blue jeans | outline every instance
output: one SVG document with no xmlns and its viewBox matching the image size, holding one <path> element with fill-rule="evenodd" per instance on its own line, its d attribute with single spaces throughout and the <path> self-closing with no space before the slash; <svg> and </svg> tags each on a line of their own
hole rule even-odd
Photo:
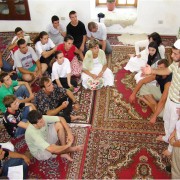
<svg viewBox="0 0 180 180">
<path fill-rule="evenodd" d="M 9 72 L 13 70 L 13 66 L 6 61 L 7 60 L 3 60 L 2 59 L 3 65 L 2 69 L 6 72 Z"/>
<path fill-rule="evenodd" d="M 21 85 L 15 92 L 14 94 L 16 97 L 20 97 L 24 98 L 29 97 L 29 91 L 27 89 L 25 85 Z"/>
<path fill-rule="evenodd" d="M 8 167 L 18 166 L 19 165 L 23 165 L 23 179 L 27 179 L 28 177 L 28 166 L 23 159 L 19 158 L 10 158 L 10 159 L 4 162 L 2 170 L 2 176 L 3 176 L 7 177 L 8 173 Z"/>
<path fill-rule="evenodd" d="M 28 121 L 27 118 L 29 111 L 29 106 L 25 106 L 27 107 L 24 107 L 22 114 L 22 118 L 21 122 L 25 122 L 26 123 Z M 17 137 L 22 135 L 26 133 L 25 132 L 26 129 L 19 127 L 16 129 L 16 131 L 14 135 L 15 138 L 17 138 Z"/>
</svg>

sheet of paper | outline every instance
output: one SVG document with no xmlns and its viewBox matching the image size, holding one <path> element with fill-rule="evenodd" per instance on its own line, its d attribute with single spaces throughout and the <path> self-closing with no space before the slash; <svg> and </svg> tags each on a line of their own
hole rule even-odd
<svg viewBox="0 0 180 180">
<path fill-rule="evenodd" d="M 21 180 L 22 179 L 23 180 L 23 165 L 20 165 L 18 166 L 9 167 L 8 170 L 8 178 L 11 180 L 16 180 L 14 179 L 18 180 L 16 179 Z"/>
</svg>

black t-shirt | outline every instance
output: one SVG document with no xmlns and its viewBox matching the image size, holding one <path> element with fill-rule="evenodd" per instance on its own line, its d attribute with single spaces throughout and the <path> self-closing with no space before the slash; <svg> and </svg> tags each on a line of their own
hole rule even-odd
<svg viewBox="0 0 180 180">
<path fill-rule="evenodd" d="M 161 93 L 163 93 L 165 84 L 168 82 L 171 82 L 172 78 L 172 73 L 170 74 L 165 78 L 163 80 L 162 76 L 158 75 L 156 75 L 156 80 L 160 86 Z"/>
<path fill-rule="evenodd" d="M 71 35 L 74 39 L 74 43 L 73 44 L 78 48 L 80 48 L 81 45 L 83 40 L 83 36 L 87 34 L 85 27 L 85 25 L 80 21 L 79 20 L 77 26 L 73 26 L 71 23 L 71 22 L 68 24 L 66 28 L 67 34 Z"/>
<path fill-rule="evenodd" d="M 8 133 L 11 137 L 14 137 L 14 135 L 18 126 L 17 127 L 18 123 L 22 120 L 22 111 L 25 106 L 25 103 L 20 103 L 19 105 L 19 109 L 15 111 L 15 113 L 14 114 L 9 112 L 8 109 L 7 107 L 7 109 L 5 113 L 4 112 L 3 123 Z"/>
</svg>

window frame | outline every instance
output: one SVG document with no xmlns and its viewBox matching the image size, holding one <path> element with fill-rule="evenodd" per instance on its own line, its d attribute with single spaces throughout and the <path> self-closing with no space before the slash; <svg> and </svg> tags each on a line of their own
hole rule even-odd
<svg viewBox="0 0 180 180">
<path fill-rule="evenodd" d="M 7 5 L 9 9 L 9 14 L 0 14 L 0 20 L 31 20 L 30 13 L 29 9 L 28 0 L 24 0 L 24 2 L 23 3 L 19 2 L 19 4 L 24 4 L 25 8 L 25 14 L 17 14 L 15 6 L 16 5 L 13 0 L 7 0 L 7 2 L 0 2 L 0 4 L 7 4 Z"/>
<path fill-rule="evenodd" d="M 139 0 L 135 0 L 135 3 L 133 4 L 127 4 L 127 0 L 126 0 L 126 4 L 122 4 L 118 3 L 118 0 L 116 0 L 116 7 L 137 7 L 137 1 Z M 100 3 L 99 0 L 96 0 L 96 6 L 106 5 L 106 3 Z"/>
</svg>

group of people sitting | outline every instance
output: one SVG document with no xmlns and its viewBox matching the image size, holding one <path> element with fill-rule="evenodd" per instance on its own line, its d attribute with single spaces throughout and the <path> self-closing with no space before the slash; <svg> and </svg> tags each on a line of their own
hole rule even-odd
<svg viewBox="0 0 180 180">
<path fill-rule="evenodd" d="M 34 40 L 32 45 L 32 39 L 26 35 L 20 26 L 15 29 L 15 36 L 8 48 L 10 52 L 9 56 L 10 60 L 7 61 L 2 58 L 2 54 L 0 52 L 0 63 L 1 67 L 0 80 L 0 109 L 3 114 L 3 123 L 9 135 L 13 138 L 17 138 L 25 133 L 25 140 L 32 155 L 39 160 L 46 160 L 59 154 L 68 160 L 73 161 L 70 155 L 71 152 L 84 150 L 84 144 L 73 146 L 74 138 L 68 124 L 77 119 L 84 118 L 73 113 L 79 110 L 80 106 L 74 95 L 78 89 L 78 85 L 82 80 L 82 84 L 85 89 L 96 90 L 106 86 L 114 86 L 114 76 L 112 72 L 107 66 L 106 53 L 111 53 L 112 49 L 107 39 L 107 35 L 105 25 L 101 23 L 90 22 L 87 30 L 82 22 L 77 19 L 76 11 L 72 11 L 68 14 L 71 20 L 65 31 L 57 16 L 52 17 L 52 23 L 47 27 L 47 31 L 42 31 Z M 29 158 L 24 155 L 6 150 L 3 143 L 0 151 L 2 155 L 0 159 L 4 161 L 1 174 L 6 177 L 8 172 L 7 166 L 13 166 L 23 164 L 24 178 L 27 178 L 27 166 L 30 162 Z M 31 86 L 38 82 L 40 89 L 36 94 L 32 92 Z M 9 165 L 5 158 L 9 156 L 11 158 Z M 21 161 L 14 160 L 14 158 L 21 158 Z M 60 144 L 56 144 L 59 140 Z M 87 38 L 90 41 L 87 43 Z M 14 153 L 18 156 L 13 156 Z M 87 35 L 87 31 L 90 33 Z"/>
<path fill-rule="evenodd" d="M 83 117 L 73 114 L 73 112 L 79 110 L 80 106 L 73 93 L 77 92 L 79 83 L 77 79 L 82 80 L 82 86 L 86 89 L 97 90 L 103 87 L 114 85 L 114 76 L 111 70 L 107 66 L 106 54 L 110 54 L 112 49 L 107 39 L 107 34 L 105 24 L 93 22 L 88 23 L 88 28 L 85 28 L 84 24 L 77 19 L 77 13 L 72 10 L 69 14 L 71 22 L 67 25 L 66 30 L 60 22 L 57 16 L 52 17 L 52 23 L 47 27 L 47 31 L 42 31 L 34 40 L 34 49 L 29 46 L 30 38 L 24 34 L 23 30 L 19 27 L 14 30 L 16 35 L 13 39 L 9 49 L 11 53 L 10 56 L 13 60 L 8 62 L 2 59 L 2 54 L 0 54 L 0 63 L 2 71 L 0 75 L 0 109 L 4 115 L 3 122 L 10 136 L 16 138 L 25 133 L 25 139 L 31 153 L 37 160 L 46 160 L 59 154 L 68 160 L 73 161 L 70 155 L 71 152 L 83 150 L 83 145 L 72 146 L 74 138 L 68 124 L 66 124 Z M 158 33 L 152 33 L 147 41 L 135 43 L 136 55 L 130 55 L 130 59 L 125 69 L 137 73 L 136 77 L 137 85 L 129 98 L 130 103 L 134 102 L 138 91 L 140 90 L 141 100 L 147 104 L 152 110 L 153 114 L 150 120 L 151 123 L 155 123 L 158 115 L 163 114 L 166 136 L 158 136 L 157 140 L 164 141 L 169 143 L 168 149 L 163 153 L 170 156 L 173 148 L 173 173 L 179 176 L 180 168 L 177 162 L 178 157 L 179 136 L 175 136 L 175 132 L 179 132 L 180 130 L 178 123 L 180 103 L 180 87 L 179 83 L 180 75 L 179 71 L 180 53 L 180 40 L 177 40 L 172 48 L 172 59 L 175 61 L 169 66 L 168 62 L 165 58 L 165 49 Z M 25 162 L 29 163 L 29 159 L 24 155 L 15 155 L 0 147 L 0 159 L 4 159 L 8 156 L 14 158 L 22 158 Z M 34 94 L 31 89 L 31 85 L 38 81 L 41 90 Z M 7 177 L 7 170 L 2 166 L 2 175 Z M 145 50 L 139 52 L 139 47 L 145 46 Z M 25 166 L 24 173 L 24 177 L 27 177 L 26 168 Z M 59 140 L 60 144 L 55 144 Z M 152 75 L 145 76 L 147 73 Z M 146 67 L 141 69 L 142 65 Z"/>
</svg>

